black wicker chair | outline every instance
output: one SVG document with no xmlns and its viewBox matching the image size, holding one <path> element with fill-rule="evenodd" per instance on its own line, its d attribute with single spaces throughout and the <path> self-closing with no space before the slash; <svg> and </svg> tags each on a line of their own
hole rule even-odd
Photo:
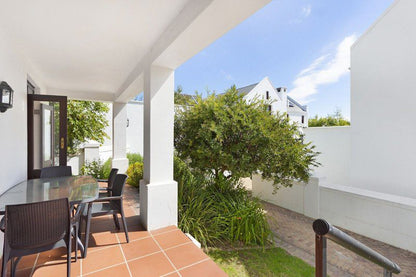
<svg viewBox="0 0 416 277">
<path fill-rule="evenodd" d="M 41 169 L 40 179 L 41 178 L 51 178 L 55 177 L 72 176 L 72 170 L 71 166 L 55 166 L 51 167 L 46 167 Z"/>
<path fill-rule="evenodd" d="M 18 263 L 23 256 L 29 255 L 57 248 L 63 247 L 67 247 L 67 276 L 70 276 L 71 256 L 71 224 L 69 203 L 67 198 L 60 199 L 33 203 L 16 205 L 10 205 L 6 206 L 4 226 L 5 230 L 4 236 L 3 255 L 1 277 L 5 277 L 7 270 L 7 263 L 11 259 L 11 275 L 14 276 Z"/>
<path fill-rule="evenodd" d="M 111 191 L 112 195 L 107 197 L 101 197 L 93 201 L 85 211 L 82 217 L 82 221 L 85 222 L 85 230 L 84 255 L 86 255 L 88 244 L 91 218 L 94 217 L 112 214 L 117 229 L 120 230 L 120 225 L 118 219 L 118 214 L 122 215 L 121 216 L 127 242 L 129 242 L 128 231 L 123 208 L 123 196 L 122 196 L 125 183 L 126 183 L 127 175 L 123 174 L 117 174 Z"/>
<path fill-rule="evenodd" d="M 111 192 L 118 170 L 117 168 L 112 168 L 108 178 L 107 180 L 103 179 L 97 179 L 98 182 L 103 182 L 107 183 L 107 187 L 103 188 L 100 188 L 100 197 L 102 197 L 111 196 Z"/>
</svg>

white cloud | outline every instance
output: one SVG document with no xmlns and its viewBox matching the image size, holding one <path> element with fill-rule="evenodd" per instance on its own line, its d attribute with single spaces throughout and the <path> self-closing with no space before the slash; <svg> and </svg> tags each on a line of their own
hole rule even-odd
<svg viewBox="0 0 416 277">
<path fill-rule="evenodd" d="M 302 16 L 305 18 L 309 16 L 311 14 L 312 8 L 310 4 L 307 5 L 302 7 Z"/>
<path fill-rule="evenodd" d="M 358 37 L 354 34 L 344 38 L 342 42 L 337 47 L 335 53 L 328 53 L 316 59 L 306 68 L 299 73 L 293 83 L 294 87 L 289 93 L 290 96 L 302 102 L 307 103 L 313 100 L 311 96 L 318 93 L 319 86 L 336 82 L 343 76 L 349 72 L 350 62 L 350 48 L 357 38 Z"/>
<path fill-rule="evenodd" d="M 311 4 L 307 4 L 309 5 L 302 6 L 300 12 L 299 16 L 296 17 L 289 22 L 291 24 L 299 24 L 310 15 L 312 11 L 312 7 Z"/>
<path fill-rule="evenodd" d="M 233 81 L 234 80 L 233 76 L 229 73 L 222 69 L 221 68 L 220 72 L 223 77 L 227 80 L 229 81 Z"/>
</svg>

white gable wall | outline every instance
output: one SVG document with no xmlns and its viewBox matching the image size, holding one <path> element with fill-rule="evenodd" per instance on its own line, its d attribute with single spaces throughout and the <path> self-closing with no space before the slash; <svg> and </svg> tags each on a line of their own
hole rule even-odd
<svg viewBox="0 0 416 277">
<path fill-rule="evenodd" d="M 272 107 L 272 112 L 274 112 L 278 111 L 281 113 L 285 113 L 287 110 L 285 103 L 279 96 L 274 87 L 268 78 L 269 77 L 266 77 L 258 83 L 248 94 L 243 97 L 247 101 L 251 101 L 255 99 L 264 100 L 266 101 L 266 92 L 268 91 L 269 93 L 270 101 L 272 101 L 271 105 Z"/>
</svg>

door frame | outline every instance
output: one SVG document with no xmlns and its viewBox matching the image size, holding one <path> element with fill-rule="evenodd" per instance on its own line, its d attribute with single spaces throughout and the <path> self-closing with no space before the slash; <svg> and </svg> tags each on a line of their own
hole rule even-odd
<svg viewBox="0 0 416 277">
<path fill-rule="evenodd" d="M 59 156 L 59 166 L 67 166 L 67 97 L 65 96 L 48 95 L 34 94 L 27 94 L 27 143 L 28 154 L 27 165 L 27 171 L 28 179 L 39 178 L 40 174 L 40 170 L 35 170 L 34 167 L 34 120 L 33 116 L 34 108 L 34 101 L 45 101 L 58 102 L 59 104 L 60 119 L 59 134 L 60 139 L 59 140 L 60 147 Z"/>
</svg>

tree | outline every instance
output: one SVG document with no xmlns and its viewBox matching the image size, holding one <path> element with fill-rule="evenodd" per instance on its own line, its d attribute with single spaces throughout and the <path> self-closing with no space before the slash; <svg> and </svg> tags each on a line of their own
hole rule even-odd
<svg viewBox="0 0 416 277">
<path fill-rule="evenodd" d="M 219 95 L 212 94 L 203 99 L 200 95 L 196 96 L 195 105 L 177 112 L 175 119 L 175 130 L 174 143 L 179 157 L 188 162 L 191 167 L 214 179 L 214 183 L 220 183 L 225 180 L 230 184 L 235 184 L 241 177 L 249 177 L 258 170 L 264 179 L 272 180 L 276 190 L 280 185 L 290 186 L 293 180 L 298 179 L 308 182 L 311 167 L 318 165 L 315 157 L 319 154 L 314 151 L 314 146 L 304 143 L 300 132 L 297 126 L 290 124 L 285 115 L 271 114 L 267 109 L 268 103 L 257 100 L 247 103 L 239 93 L 234 85 L 225 94 Z"/>
<path fill-rule="evenodd" d="M 185 106 L 193 105 L 195 102 L 195 98 L 193 95 L 185 94 L 183 92 L 182 86 L 179 85 L 175 91 L 174 92 L 174 101 L 176 105 L 180 105 Z"/>
<path fill-rule="evenodd" d="M 108 104 L 100 102 L 87 101 L 69 100 L 68 103 L 68 155 L 76 155 L 79 151 L 79 146 L 83 143 L 89 140 L 93 140 L 103 144 L 104 139 L 109 137 L 104 130 L 109 124 L 106 115 L 109 110 Z"/>
<path fill-rule="evenodd" d="M 315 117 L 309 119 L 308 122 L 308 126 L 310 127 L 314 127 L 335 126 L 349 126 L 350 124 L 351 123 L 347 120 L 343 118 L 341 111 L 338 107 L 332 115 L 329 114 L 325 117 L 318 117 L 318 115 L 315 115 Z"/>
</svg>

